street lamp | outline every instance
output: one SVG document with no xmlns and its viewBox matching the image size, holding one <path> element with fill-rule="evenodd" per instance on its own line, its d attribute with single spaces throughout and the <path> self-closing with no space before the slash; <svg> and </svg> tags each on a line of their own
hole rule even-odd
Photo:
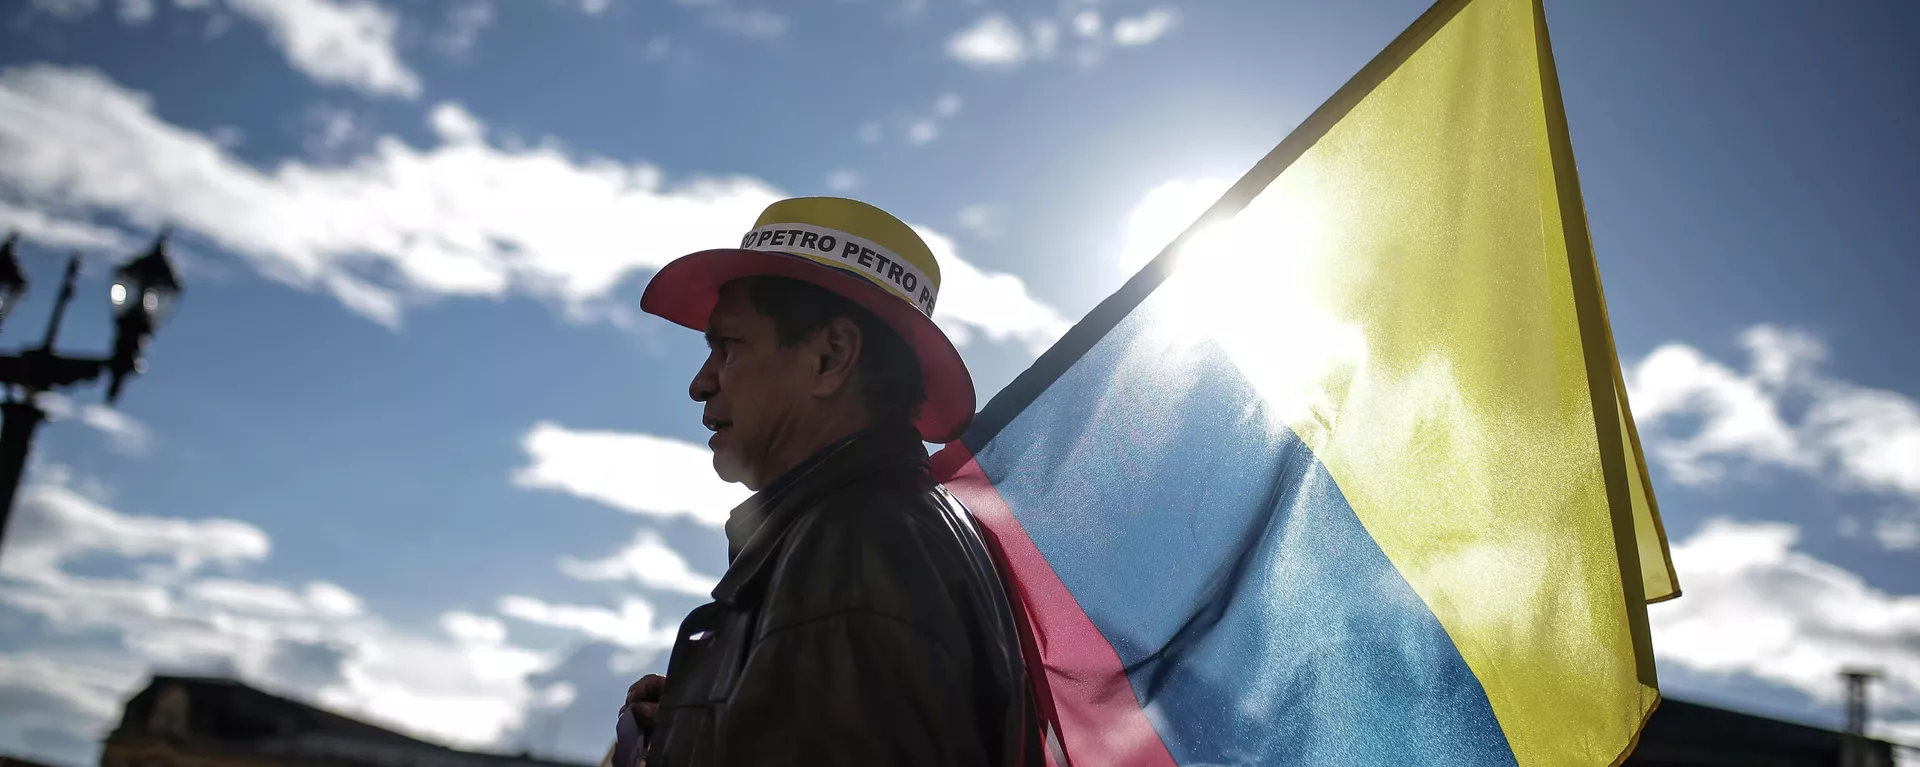
<svg viewBox="0 0 1920 767">
<path fill-rule="evenodd" d="M 162 323 L 172 310 L 181 288 L 178 278 L 166 255 L 166 247 L 171 232 L 163 231 L 150 250 L 138 258 L 120 267 L 115 274 L 115 281 L 109 293 L 117 315 L 123 316 L 136 308 L 150 315 L 155 326 Z M 141 297 L 138 301 L 129 300 L 135 296 Z"/>
<path fill-rule="evenodd" d="M 108 403 L 115 403 L 127 378 L 145 371 L 144 352 L 152 335 L 177 303 L 181 285 L 166 255 L 168 235 L 164 230 L 146 253 L 119 268 L 109 295 L 114 311 L 115 337 L 111 357 L 62 356 L 53 349 L 69 302 L 73 297 L 81 261 L 77 252 L 68 261 L 64 279 L 40 346 L 9 355 L 0 355 L 0 383 L 5 389 L 5 400 L 0 402 L 0 541 L 4 541 L 6 523 L 29 455 L 33 433 L 47 414 L 35 403 L 39 393 L 92 380 L 109 373 Z M 24 292 L 27 283 L 17 261 L 17 233 L 0 246 L 0 321 Z"/>
<path fill-rule="evenodd" d="M 27 282 L 18 262 L 17 251 L 19 236 L 16 232 L 7 238 L 4 244 L 0 244 L 0 321 L 4 321 L 7 314 L 24 294 L 27 288 Z"/>
<path fill-rule="evenodd" d="M 166 257 L 167 232 L 163 232 L 146 254 L 118 268 L 109 294 L 116 314 L 114 352 L 107 365 L 111 374 L 107 400 L 111 404 L 116 402 L 128 375 L 145 373 L 145 348 L 154 332 L 170 315 L 180 292 L 178 278 Z"/>
</svg>

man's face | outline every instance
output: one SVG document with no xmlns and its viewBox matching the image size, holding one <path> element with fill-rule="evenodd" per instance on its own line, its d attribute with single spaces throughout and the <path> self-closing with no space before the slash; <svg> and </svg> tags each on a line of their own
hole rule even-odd
<svg viewBox="0 0 1920 767">
<path fill-rule="evenodd" d="M 744 483 L 756 490 L 772 477 L 763 477 L 770 451 L 790 437 L 807 408 L 817 407 L 809 393 L 812 382 L 805 350 L 780 346 L 773 321 L 759 313 L 747 299 L 745 289 L 737 282 L 722 288 L 705 330 L 711 353 L 690 384 L 690 397 L 705 404 L 702 423 L 714 433 L 709 442 L 716 471 L 724 481 Z"/>
</svg>

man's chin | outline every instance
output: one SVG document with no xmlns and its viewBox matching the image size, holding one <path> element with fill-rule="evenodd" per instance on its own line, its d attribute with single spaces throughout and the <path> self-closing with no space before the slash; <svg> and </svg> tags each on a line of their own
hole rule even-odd
<svg viewBox="0 0 1920 767">
<path fill-rule="evenodd" d="M 728 451 L 716 450 L 713 454 L 712 464 L 717 475 L 723 481 L 731 483 L 745 483 L 747 479 L 747 473 L 737 458 Z"/>
</svg>

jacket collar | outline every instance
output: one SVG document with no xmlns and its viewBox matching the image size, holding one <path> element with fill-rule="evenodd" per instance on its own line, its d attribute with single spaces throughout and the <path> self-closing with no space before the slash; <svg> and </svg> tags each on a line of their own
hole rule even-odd
<svg viewBox="0 0 1920 767">
<path fill-rule="evenodd" d="M 716 601 L 734 603 L 779 549 L 779 542 L 794 519 L 828 494 L 856 480 L 881 471 L 917 467 L 924 471 L 929 459 L 917 435 L 910 429 L 902 427 L 877 427 L 856 434 L 825 447 L 731 510 L 726 527 L 731 565 L 711 594 Z"/>
</svg>

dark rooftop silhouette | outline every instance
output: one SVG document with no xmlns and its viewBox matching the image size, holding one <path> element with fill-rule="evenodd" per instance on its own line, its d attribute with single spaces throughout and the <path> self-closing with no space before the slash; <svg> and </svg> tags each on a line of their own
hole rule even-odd
<svg viewBox="0 0 1920 767">
<path fill-rule="evenodd" d="M 157 676 L 126 703 L 120 723 L 107 738 L 100 757 L 103 767 L 180 763 L 210 759 L 266 765 L 378 765 L 432 767 L 581 767 L 575 764 L 532 757 L 464 751 L 432 743 L 221 677 Z"/>
</svg>

